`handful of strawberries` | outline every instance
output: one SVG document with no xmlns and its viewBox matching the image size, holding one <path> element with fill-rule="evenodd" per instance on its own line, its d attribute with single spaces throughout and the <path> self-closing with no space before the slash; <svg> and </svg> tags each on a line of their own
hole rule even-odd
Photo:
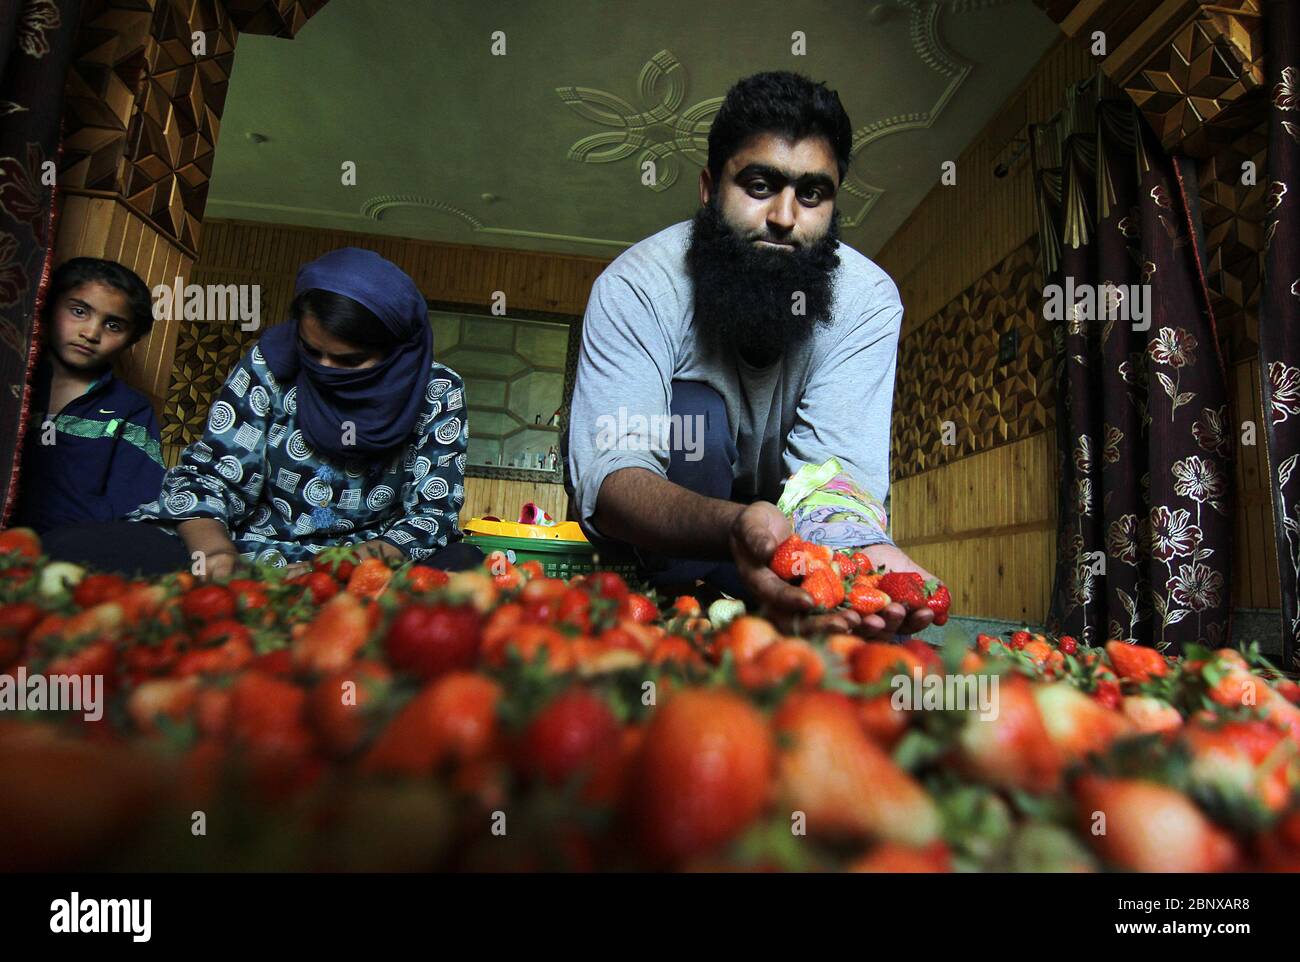
<svg viewBox="0 0 1300 962">
<path fill-rule="evenodd" d="M 934 624 L 940 626 L 946 623 L 951 599 L 947 587 L 935 579 L 925 580 L 916 572 L 893 572 L 878 570 L 864 552 L 833 552 L 826 546 L 805 541 L 797 535 L 792 535 L 777 547 L 769 566 L 782 579 L 796 584 L 812 596 L 817 607 L 829 611 L 845 606 L 864 616 L 878 613 L 891 603 L 901 604 L 909 614 L 925 607 L 934 612 Z"/>
</svg>

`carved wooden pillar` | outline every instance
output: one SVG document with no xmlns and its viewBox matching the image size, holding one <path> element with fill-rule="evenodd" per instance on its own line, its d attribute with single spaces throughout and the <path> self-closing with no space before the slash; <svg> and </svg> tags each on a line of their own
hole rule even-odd
<svg viewBox="0 0 1300 962">
<path fill-rule="evenodd" d="M 187 279 L 197 255 L 204 210 L 236 44 L 241 31 L 290 38 L 327 0 L 96 0 L 85 7 L 75 62 L 67 77 L 64 140 L 60 182 L 64 205 L 56 245 L 57 261 L 74 256 L 99 256 L 117 260 L 137 271 L 151 287 Z M 160 417 L 169 385 L 177 331 L 175 317 L 159 319 L 151 335 L 133 347 L 119 373 L 149 397 Z"/>
</svg>

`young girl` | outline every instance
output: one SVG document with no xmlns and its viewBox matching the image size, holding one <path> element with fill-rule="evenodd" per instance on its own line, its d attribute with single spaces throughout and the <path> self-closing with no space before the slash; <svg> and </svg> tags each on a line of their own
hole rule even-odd
<svg viewBox="0 0 1300 962">
<path fill-rule="evenodd" d="M 232 370 L 211 410 L 203 437 L 186 448 L 178 465 L 167 471 L 159 497 L 128 516 L 139 531 L 127 549 L 113 548 L 71 559 L 116 570 L 177 570 L 202 559 L 202 572 L 211 579 L 228 577 L 240 561 L 302 570 L 323 547 L 356 544 L 359 554 L 418 560 L 444 568 L 466 568 L 481 561 L 481 552 L 459 542 L 458 513 L 462 502 L 468 432 L 462 381 L 455 372 L 435 362 L 425 300 L 412 280 L 393 264 L 370 251 L 347 247 L 327 254 L 300 269 L 288 322 L 270 328 Z"/>
</svg>

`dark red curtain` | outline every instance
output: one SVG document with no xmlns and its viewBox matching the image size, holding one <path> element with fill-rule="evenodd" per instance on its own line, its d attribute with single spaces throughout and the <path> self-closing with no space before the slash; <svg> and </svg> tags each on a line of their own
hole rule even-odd
<svg viewBox="0 0 1300 962">
<path fill-rule="evenodd" d="M 7 521 L 17 487 L 18 457 L 29 404 L 29 373 L 35 358 L 38 334 L 36 316 L 49 274 L 55 222 L 55 182 L 64 85 L 81 10 L 81 0 L 0 0 L 0 479 L 6 479 L 0 486 L 0 526 Z"/>
<path fill-rule="evenodd" d="M 1061 120 L 1033 128 L 1046 310 L 1054 287 L 1061 292 L 1062 317 L 1052 322 L 1058 386 L 1058 551 L 1049 627 L 1095 644 L 1118 638 L 1176 653 L 1190 642 L 1220 646 L 1229 640 L 1235 436 L 1228 421 L 1226 377 L 1203 275 L 1193 171 L 1188 160 L 1167 156 L 1127 96 L 1100 77 L 1070 90 Z"/>
<path fill-rule="evenodd" d="M 1295 0 L 1269 0 L 1265 5 L 1265 63 L 1269 110 L 1264 279 L 1260 303 L 1259 352 L 1269 469 L 1282 600 L 1284 664 L 1299 668 L 1300 614 L 1296 600 L 1300 582 L 1300 471 L 1296 470 L 1300 451 L 1300 169 L 1300 4 Z"/>
</svg>

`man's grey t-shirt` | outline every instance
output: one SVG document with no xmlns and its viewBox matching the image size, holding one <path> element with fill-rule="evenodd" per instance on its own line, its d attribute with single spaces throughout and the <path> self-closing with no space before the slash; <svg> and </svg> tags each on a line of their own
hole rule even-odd
<svg viewBox="0 0 1300 962">
<path fill-rule="evenodd" d="M 599 535 L 591 522 L 603 480 L 617 470 L 638 466 L 666 477 L 670 454 L 666 444 L 647 443 L 646 426 L 667 425 L 674 380 L 699 382 L 714 388 L 724 400 L 738 454 L 733 499 L 777 501 L 784 481 L 805 464 L 819 464 L 835 456 L 858 483 L 883 503 L 888 491 L 890 427 L 897 348 L 903 310 L 895 284 L 883 270 L 859 252 L 841 243 L 830 322 L 818 325 L 810 337 L 767 368 L 754 368 L 733 352 L 724 355 L 701 342 L 694 327 L 692 283 L 684 260 L 692 227 L 689 221 L 674 225 L 634 245 L 611 263 L 595 282 L 586 311 L 569 425 L 569 468 L 574 504 L 585 527 Z M 689 430 L 679 436 L 689 442 Z"/>
</svg>

